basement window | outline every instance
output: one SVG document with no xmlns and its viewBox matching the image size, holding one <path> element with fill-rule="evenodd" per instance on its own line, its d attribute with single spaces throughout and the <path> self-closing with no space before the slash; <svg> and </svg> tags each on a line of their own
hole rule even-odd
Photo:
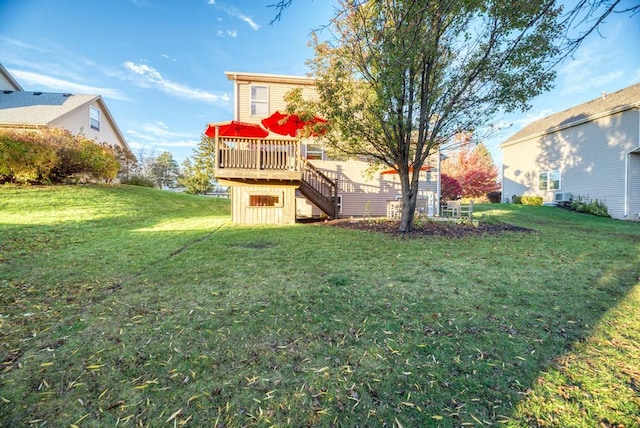
<svg viewBox="0 0 640 428">
<path fill-rule="evenodd" d="M 262 194 L 250 194 L 249 197 L 249 206 L 254 207 L 282 207 L 283 203 L 282 202 L 283 198 L 281 194 L 270 194 L 266 195 Z"/>
<path fill-rule="evenodd" d="M 91 129 L 93 129 L 97 131 L 100 131 L 101 118 L 101 114 L 100 110 L 93 106 L 90 106 L 90 125 Z"/>
</svg>

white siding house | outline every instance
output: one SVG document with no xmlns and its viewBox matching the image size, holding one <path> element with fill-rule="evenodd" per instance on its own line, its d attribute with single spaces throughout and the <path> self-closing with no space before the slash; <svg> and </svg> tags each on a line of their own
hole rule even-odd
<svg viewBox="0 0 640 428">
<path fill-rule="evenodd" d="M 299 153 L 302 158 L 335 183 L 337 190 L 337 217 L 366 216 L 387 216 L 389 204 L 401 198 L 401 188 L 398 174 L 385 174 L 369 171 L 369 163 L 364 160 L 337 161 L 330 158 L 319 141 L 313 138 L 300 141 Z M 294 88 L 302 88 L 303 97 L 310 98 L 316 96 L 314 79 L 306 77 L 234 72 L 226 72 L 226 77 L 234 83 L 234 120 L 242 122 L 259 123 L 264 119 L 277 111 L 284 112 L 286 108 L 285 93 Z M 255 219 L 249 219 L 240 201 L 249 200 L 246 192 L 256 192 L 261 188 L 263 193 L 268 192 L 285 184 L 293 184 L 294 188 L 300 186 L 300 181 L 287 182 L 271 177 L 260 182 L 251 181 L 257 177 L 247 177 L 242 179 L 228 180 L 223 175 L 218 177 L 224 184 L 232 187 L 232 197 L 236 197 L 237 201 L 233 203 L 232 218 L 234 222 L 246 222 L 253 223 Z M 433 162 L 432 170 L 421 172 L 419 200 L 417 210 L 429 214 L 435 213 L 437 183 L 436 166 L 437 162 Z M 304 195 L 301 190 L 296 190 L 294 201 L 290 201 L 285 191 L 283 207 L 269 208 L 269 212 L 288 212 L 287 204 L 295 203 L 295 217 L 301 218 L 322 216 L 325 212 Z M 277 223 L 283 218 L 285 223 L 295 221 L 288 216 L 278 215 L 272 219 L 264 219 L 269 223 Z M 294 138 L 272 133 L 265 140 L 286 140 L 295 142 Z"/>
<path fill-rule="evenodd" d="M 547 204 L 579 197 L 602 200 L 607 206 L 612 218 L 637 220 L 640 216 L 640 83 L 609 94 L 604 94 L 600 97 L 532 123 L 505 141 L 501 146 L 503 157 L 503 197 L 508 198 L 514 195 L 541 195 Z"/>
</svg>

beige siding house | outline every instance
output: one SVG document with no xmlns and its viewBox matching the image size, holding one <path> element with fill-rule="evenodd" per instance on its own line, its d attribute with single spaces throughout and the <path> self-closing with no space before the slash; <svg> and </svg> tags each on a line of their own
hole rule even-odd
<svg viewBox="0 0 640 428">
<path fill-rule="evenodd" d="M 18 83 L 4 67 L 0 63 L 0 91 L 19 91 L 23 90 L 22 88 Z"/>
<path fill-rule="evenodd" d="M 579 196 L 604 201 L 612 218 L 637 220 L 640 216 L 640 83 L 610 94 L 605 94 L 590 101 L 532 123 L 505 141 L 501 146 L 503 157 L 503 196 L 508 197 L 515 195 L 541 195 L 546 203 L 562 202 Z"/>
<path fill-rule="evenodd" d="M 81 133 L 87 137 L 99 143 L 106 143 L 114 147 L 118 146 L 133 156 L 129 146 L 101 96 L 97 95 L 76 95 L 68 93 L 54 93 L 23 90 L 5 69 L 0 64 L 0 84 L 3 88 L 0 92 L 0 128 L 30 129 L 49 128 L 56 127 L 66 129 L 75 135 Z"/>
<path fill-rule="evenodd" d="M 289 163 L 281 169 L 270 169 L 269 165 L 250 167 L 255 173 L 249 173 L 245 170 L 223 167 L 218 158 L 215 175 L 222 184 L 230 186 L 232 199 L 232 222 L 237 223 L 249 223 L 290 224 L 301 218 L 322 217 L 388 216 L 401 197 L 398 174 L 384 174 L 368 171 L 370 165 L 364 160 L 339 161 L 330 159 L 319 140 L 312 138 L 300 140 L 271 132 L 264 141 L 258 142 L 264 153 L 265 147 L 286 149 L 300 158 L 294 163 Z M 315 97 L 314 78 L 250 73 L 227 72 L 226 77 L 234 83 L 234 120 L 256 124 L 277 111 L 284 112 L 287 107 L 283 96 L 292 88 L 301 88 L 305 97 Z M 436 173 L 423 170 L 418 209 L 426 214 L 434 214 L 436 201 Z M 246 143 L 242 141 L 232 142 L 227 139 L 227 146 L 237 148 Z M 225 142 L 220 140 L 220 150 L 226 150 Z"/>
</svg>

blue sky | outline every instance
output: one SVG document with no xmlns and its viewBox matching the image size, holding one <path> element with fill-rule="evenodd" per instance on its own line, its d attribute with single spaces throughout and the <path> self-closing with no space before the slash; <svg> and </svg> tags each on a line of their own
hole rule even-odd
<svg viewBox="0 0 640 428">
<path fill-rule="evenodd" d="M 274 0 L 0 0 L 0 61 L 26 90 L 100 94 L 135 153 L 170 151 L 178 162 L 191 155 L 207 123 L 232 119 L 233 85 L 224 75 L 224 71 L 235 71 L 294 75 L 304 75 L 308 70 L 304 62 L 314 54 L 307 44 L 311 30 L 328 23 L 333 14 L 334 2 L 327 0 L 294 0 L 278 22 L 269 24 L 275 15 Z M 507 127 L 486 142 L 496 161 L 500 163 L 499 143 L 529 122 L 599 96 L 602 91 L 612 92 L 640 81 L 640 15 L 626 15 L 611 16 L 598 34 L 592 35 L 572 58 L 559 66 L 554 90 L 533 100 L 531 111 L 497 118 L 497 122 Z"/>
</svg>

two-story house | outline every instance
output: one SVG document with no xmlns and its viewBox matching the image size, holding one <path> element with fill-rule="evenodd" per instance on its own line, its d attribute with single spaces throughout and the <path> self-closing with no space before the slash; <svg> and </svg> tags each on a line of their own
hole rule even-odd
<svg viewBox="0 0 640 428">
<path fill-rule="evenodd" d="M 232 202 L 232 222 L 240 224 L 292 224 L 298 219 L 326 216 L 330 218 L 370 216 L 392 216 L 397 214 L 398 201 L 401 197 L 399 176 L 388 170 L 372 172 L 367 161 L 355 159 L 344 161 L 332 160 L 326 152 L 321 139 L 312 137 L 300 139 L 271 132 L 264 138 L 216 137 L 216 164 L 214 174 L 221 184 L 229 186 Z M 306 77 L 234 72 L 226 72 L 226 76 L 234 84 L 234 121 L 255 124 L 277 112 L 284 112 L 287 107 L 283 96 L 292 88 L 301 88 L 304 97 L 315 97 L 315 79 Z M 435 213 L 437 178 L 435 165 L 422 171 L 418 210 L 427 214 Z"/>
<path fill-rule="evenodd" d="M 577 196 L 604 201 L 612 218 L 636 220 L 640 218 L 640 83 L 609 94 L 604 93 L 592 100 L 531 123 L 502 143 L 503 163 L 503 195 L 539 195 L 548 203 L 567 202 Z"/>
<path fill-rule="evenodd" d="M 106 143 L 114 147 L 119 147 L 130 156 L 134 156 L 124 136 L 119 129 L 104 100 L 100 95 L 90 95 L 33 91 L 27 91 L 22 88 L 5 68 L 0 63 L 0 127 L 19 129 L 38 129 L 55 127 L 65 129 L 75 135 L 82 133 L 88 138 L 101 143 Z"/>
</svg>

